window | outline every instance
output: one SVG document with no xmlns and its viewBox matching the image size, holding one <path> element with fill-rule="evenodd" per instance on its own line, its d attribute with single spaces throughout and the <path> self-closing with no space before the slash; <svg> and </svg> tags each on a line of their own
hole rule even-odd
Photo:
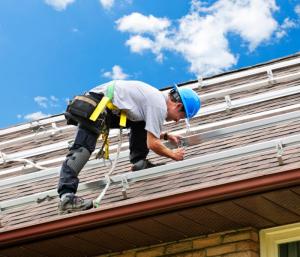
<svg viewBox="0 0 300 257">
<path fill-rule="evenodd" d="M 293 242 L 281 244 L 279 246 L 279 257 L 300 257 L 300 241 L 295 241 L 297 242 Z"/>
<path fill-rule="evenodd" d="M 261 257 L 300 257 L 300 223 L 293 224 L 261 230 L 260 233 L 260 247 Z"/>
</svg>

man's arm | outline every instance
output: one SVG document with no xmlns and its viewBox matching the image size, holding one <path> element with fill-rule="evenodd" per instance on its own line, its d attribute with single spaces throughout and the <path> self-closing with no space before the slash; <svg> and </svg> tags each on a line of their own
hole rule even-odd
<svg viewBox="0 0 300 257">
<path fill-rule="evenodd" d="M 184 156 L 184 152 L 185 152 L 183 148 L 179 148 L 172 150 L 163 145 L 160 139 L 155 137 L 151 132 L 147 132 L 147 144 L 148 148 L 157 154 L 163 156 L 170 158 L 177 161 L 182 160 L 183 160 Z"/>
</svg>

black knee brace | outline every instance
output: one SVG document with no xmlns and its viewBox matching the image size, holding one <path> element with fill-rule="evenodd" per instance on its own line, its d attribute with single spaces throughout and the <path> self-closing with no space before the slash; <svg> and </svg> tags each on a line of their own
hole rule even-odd
<svg viewBox="0 0 300 257">
<path fill-rule="evenodd" d="M 88 161 L 91 154 L 90 153 L 86 148 L 82 147 L 80 147 L 80 148 L 72 150 L 71 150 L 67 156 L 66 160 L 66 164 L 72 169 L 76 172 L 77 176 L 81 170 L 87 162 Z"/>
</svg>

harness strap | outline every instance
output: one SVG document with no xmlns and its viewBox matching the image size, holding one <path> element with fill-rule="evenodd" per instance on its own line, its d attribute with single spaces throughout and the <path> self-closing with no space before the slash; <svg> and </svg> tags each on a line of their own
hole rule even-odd
<svg viewBox="0 0 300 257">
<path fill-rule="evenodd" d="M 111 110 L 118 110 L 118 109 L 114 104 L 113 106 L 112 101 L 114 94 L 115 81 L 113 84 L 109 85 L 107 89 L 106 96 L 104 96 L 98 104 L 93 112 L 89 118 L 91 120 L 95 122 L 98 118 L 101 113 L 103 112 L 106 107 L 110 109 Z M 126 119 L 127 121 L 126 112 L 123 110 L 121 110 L 120 119 L 120 127 L 126 127 Z"/>
<path fill-rule="evenodd" d="M 98 104 L 93 112 L 89 118 L 91 120 L 95 122 L 98 118 L 101 113 L 107 108 L 111 110 L 118 110 L 118 108 L 114 105 L 113 105 L 112 101 L 114 94 L 115 81 L 114 83 L 108 86 L 107 89 L 106 96 L 103 96 L 101 100 Z M 102 138 L 104 141 L 102 146 L 97 155 L 97 157 L 101 157 L 105 159 L 109 159 L 109 144 L 108 135 L 109 131 L 102 133 Z M 120 110 L 120 121 L 119 126 L 120 124 L 120 129 L 126 127 L 127 116 L 126 115 L 126 111 L 122 110 Z"/>
</svg>

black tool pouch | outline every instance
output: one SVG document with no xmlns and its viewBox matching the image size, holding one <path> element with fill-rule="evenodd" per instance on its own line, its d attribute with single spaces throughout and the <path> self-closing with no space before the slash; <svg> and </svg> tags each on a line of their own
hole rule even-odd
<svg viewBox="0 0 300 257">
<path fill-rule="evenodd" d="M 75 126 L 79 125 L 95 133 L 99 134 L 105 122 L 105 113 L 99 116 L 99 118 L 94 122 L 89 119 L 89 118 L 102 98 L 103 94 L 90 93 L 87 95 L 82 95 L 74 97 L 69 103 L 66 110 L 64 114 L 68 125 L 75 125 Z"/>
</svg>

